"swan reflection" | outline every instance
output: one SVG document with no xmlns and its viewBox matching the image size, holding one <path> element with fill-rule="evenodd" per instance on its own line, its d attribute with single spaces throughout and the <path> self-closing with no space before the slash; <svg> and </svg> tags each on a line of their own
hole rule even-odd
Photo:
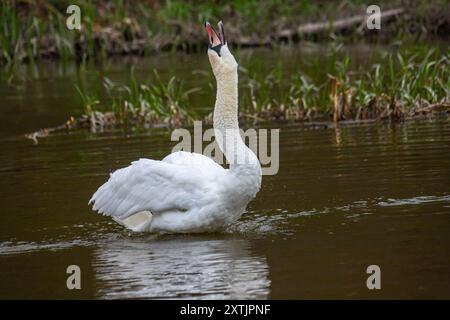
<svg viewBox="0 0 450 320">
<path fill-rule="evenodd" d="M 124 241 L 104 244 L 94 251 L 95 260 L 94 267 L 98 282 L 98 294 L 100 298 L 185 298 L 208 299 L 263 299 L 268 298 L 270 283 L 266 258 L 253 254 L 249 241 L 241 239 L 211 240 L 197 240 L 177 239 L 166 241 L 156 240 L 150 242 L 138 239 L 128 239 Z"/>
</svg>

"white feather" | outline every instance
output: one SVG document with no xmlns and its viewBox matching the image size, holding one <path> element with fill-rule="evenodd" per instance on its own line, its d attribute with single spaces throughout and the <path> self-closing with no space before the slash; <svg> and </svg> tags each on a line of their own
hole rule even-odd
<svg viewBox="0 0 450 320">
<path fill-rule="evenodd" d="M 113 172 L 108 181 L 99 188 L 92 197 L 89 203 L 93 203 L 93 209 L 111 217 L 119 223 L 134 231 L 165 232 L 199 232 L 215 230 L 225 227 L 240 217 L 245 210 L 246 206 L 259 190 L 261 183 L 261 166 L 256 156 L 245 144 L 238 133 L 237 108 L 237 64 L 225 44 L 221 52 L 221 59 L 210 59 L 218 84 L 218 89 L 214 117 L 214 126 L 218 133 L 226 135 L 226 140 L 235 142 L 237 147 L 230 149 L 224 148 L 219 138 L 218 143 L 230 163 L 230 169 L 225 169 L 209 158 L 199 154 L 180 151 L 169 155 L 161 161 L 146 159 L 141 159 L 126 167 Z M 237 155 L 244 155 L 248 163 L 236 163 Z M 229 129 L 233 129 L 228 133 L 224 132 Z"/>
</svg>

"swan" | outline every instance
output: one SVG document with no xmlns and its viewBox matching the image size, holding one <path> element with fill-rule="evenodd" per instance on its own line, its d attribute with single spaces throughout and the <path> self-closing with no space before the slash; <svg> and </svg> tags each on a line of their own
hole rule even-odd
<svg viewBox="0 0 450 320">
<path fill-rule="evenodd" d="M 213 116 L 213 124 L 216 140 L 230 166 L 226 169 L 204 155 L 182 151 L 171 153 L 162 160 L 142 159 L 132 162 L 130 166 L 114 171 L 109 178 L 94 194 L 89 202 L 93 210 L 111 217 L 118 223 L 135 232 L 174 233 L 190 233 L 215 231 L 223 229 L 240 218 L 245 211 L 247 204 L 255 197 L 261 186 L 262 174 L 260 162 L 252 150 L 246 146 L 240 135 L 238 120 L 238 64 L 228 48 L 222 21 L 218 23 L 218 34 L 207 21 L 205 27 L 209 40 L 207 53 L 217 84 L 216 100 Z"/>
</svg>

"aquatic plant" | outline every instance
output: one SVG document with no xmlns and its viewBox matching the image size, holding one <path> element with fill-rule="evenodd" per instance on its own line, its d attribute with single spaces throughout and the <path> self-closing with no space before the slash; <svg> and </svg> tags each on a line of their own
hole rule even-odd
<svg viewBox="0 0 450 320">
<path fill-rule="evenodd" d="M 1 8 L 1 29 L 0 36 L 1 52 L 2 58 L 6 60 L 9 64 L 16 57 L 19 51 L 21 44 L 21 40 L 19 29 L 19 22 L 15 6 L 11 5 L 11 1 L 3 1 Z"/>
<path fill-rule="evenodd" d="M 448 25 L 443 8 L 447 5 L 445 0 L 418 1 L 419 11 L 413 6 L 404 7 L 403 1 L 381 1 L 380 5 L 386 4 L 386 9 L 399 8 L 383 26 L 383 33 L 370 32 L 362 30 L 356 25 L 350 25 L 342 30 L 333 30 L 333 20 L 350 21 L 355 15 L 364 18 L 365 6 L 358 0 L 343 2 L 292 1 L 270 0 L 263 1 L 249 0 L 233 0 L 225 2 L 195 1 L 127 1 L 81 0 L 76 2 L 82 9 L 81 30 L 68 30 L 65 24 L 67 17 L 66 10 L 69 3 L 65 1 L 37 1 L 3 0 L 0 6 L 0 63 L 31 61 L 40 57 L 58 57 L 64 59 L 74 59 L 102 58 L 115 54 L 146 54 L 150 52 L 162 50 L 193 50 L 206 45 L 201 27 L 206 19 L 216 20 L 221 18 L 234 27 L 229 30 L 230 38 L 234 44 L 245 46 L 250 45 L 276 45 L 277 43 L 297 41 L 301 38 L 316 39 L 330 39 L 330 34 L 336 40 L 336 34 L 341 35 L 343 39 L 354 39 L 363 34 L 374 38 L 388 35 L 389 39 L 412 36 L 414 38 L 424 33 L 448 35 Z M 317 22 L 323 26 L 320 33 L 310 30 L 306 32 L 308 22 Z M 304 27 L 299 30 L 299 20 Z"/>
<path fill-rule="evenodd" d="M 162 81 L 157 71 L 154 70 L 152 80 L 140 83 L 136 80 L 135 69 L 133 65 L 130 70 L 129 81 L 125 84 L 121 84 L 115 83 L 107 77 L 103 78 L 103 84 L 110 102 L 109 104 L 101 103 L 97 98 L 95 94 L 88 94 L 83 88 L 77 85 L 75 86 L 81 98 L 83 104 L 84 114 L 79 120 L 83 123 L 89 122 L 88 126 L 94 130 L 102 130 L 109 127 L 117 127 L 148 128 L 156 126 L 179 126 L 193 119 L 193 111 L 190 107 L 188 96 L 199 89 L 195 88 L 189 90 L 185 90 L 182 82 L 173 77 L 166 83 Z"/>
<path fill-rule="evenodd" d="M 376 64 L 366 70 L 362 69 L 354 70 L 349 69 L 349 57 L 338 60 L 333 56 L 329 57 L 332 62 L 327 68 L 328 80 L 319 82 L 301 72 L 289 77 L 273 77 L 273 72 L 265 77 L 251 73 L 247 74 L 248 97 L 250 101 L 243 104 L 243 112 L 255 114 L 262 119 L 294 119 L 298 120 L 311 119 L 311 115 L 328 114 L 334 121 L 376 119 L 389 119 L 400 120 L 408 116 L 440 109 L 449 109 L 450 99 L 450 53 L 444 53 L 441 57 L 435 49 L 426 51 L 422 48 L 415 48 L 402 53 L 386 53 L 382 59 L 388 63 L 384 65 Z M 289 95 L 278 95 L 279 91 L 289 92 Z"/>
<path fill-rule="evenodd" d="M 337 57 L 334 49 L 328 58 L 331 62 L 325 67 L 326 75 L 317 77 L 302 71 L 294 72 L 290 77 L 285 73 L 282 65 L 278 65 L 268 73 L 263 72 L 260 64 L 250 64 L 247 69 L 241 67 L 241 88 L 240 117 L 252 119 L 256 121 L 277 120 L 295 121 L 312 120 L 322 120 L 338 122 L 347 121 L 401 121 L 435 112 L 450 114 L 450 55 L 447 51 L 440 55 L 438 50 L 422 48 L 414 48 L 404 51 L 386 53 L 382 59 L 388 63 L 356 68 L 351 67 L 349 57 Z M 125 129 L 142 129 L 156 127 L 171 127 L 189 124 L 202 116 L 195 113 L 189 96 L 201 88 L 184 89 L 183 82 L 173 77 L 168 82 L 162 81 L 156 69 L 151 79 L 141 82 L 137 80 L 134 67 L 131 67 L 128 81 L 124 84 L 116 83 L 106 77 L 102 79 L 107 99 L 100 101 L 95 92 L 87 92 L 82 81 L 74 87 L 79 93 L 83 107 L 83 115 L 69 118 L 64 125 L 39 131 L 28 136 L 34 140 L 56 130 L 85 127 L 95 131 L 113 127 L 121 127 Z M 322 68 L 321 62 L 316 61 L 311 70 L 318 70 Z M 199 72 L 195 73 L 212 79 L 211 72 Z M 212 121 L 212 113 L 204 118 L 207 123 Z M 214 84 L 209 82 L 207 87 L 214 89 Z"/>
</svg>

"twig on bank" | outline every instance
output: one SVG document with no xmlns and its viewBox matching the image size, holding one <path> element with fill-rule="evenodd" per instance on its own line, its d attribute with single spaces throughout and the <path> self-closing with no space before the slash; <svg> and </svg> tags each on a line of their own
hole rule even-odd
<svg viewBox="0 0 450 320">
<path fill-rule="evenodd" d="M 300 26 L 296 29 L 286 29 L 279 32 L 277 36 L 280 38 L 285 38 L 300 37 L 310 36 L 332 31 L 335 32 L 339 32 L 350 28 L 358 25 L 362 25 L 366 23 L 367 19 L 367 15 L 364 14 L 337 20 L 333 21 L 318 22 L 314 23 L 309 23 Z M 404 13 L 406 11 L 402 8 L 399 8 L 390 10 L 381 12 L 380 17 L 382 21 L 398 16 Z"/>
</svg>

